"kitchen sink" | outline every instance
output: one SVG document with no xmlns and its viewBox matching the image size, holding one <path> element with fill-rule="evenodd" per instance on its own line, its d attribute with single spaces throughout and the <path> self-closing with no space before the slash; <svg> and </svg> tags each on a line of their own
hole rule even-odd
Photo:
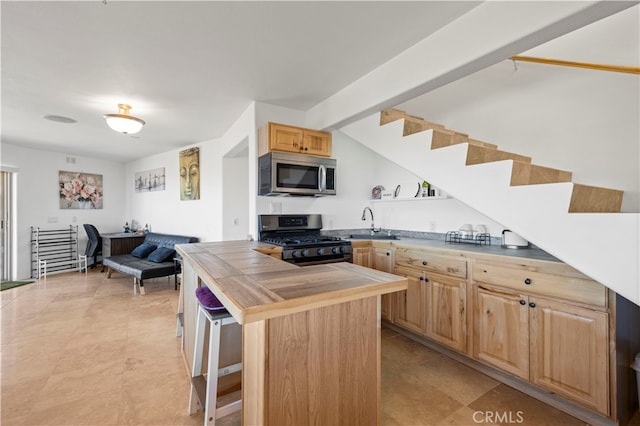
<svg viewBox="0 0 640 426">
<path fill-rule="evenodd" d="M 400 238 L 396 235 L 388 235 L 385 233 L 381 234 L 377 234 L 373 235 L 363 234 L 350 235 L 348 239 L 360 239 L 381 240 L 396 240 Z"/>
</svg>

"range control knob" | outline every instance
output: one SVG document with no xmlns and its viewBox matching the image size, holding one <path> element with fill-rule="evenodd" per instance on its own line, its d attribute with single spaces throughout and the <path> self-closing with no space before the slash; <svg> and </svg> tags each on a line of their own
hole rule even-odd
<svg viewBox="0 0 640 426">
<path fill-rule="evenodd" d="M 297 251 L 293 251 L 291 254 L 292 257 L 295 258 L 300 257 L 300 253 Z"/>
<path fill-rule="evenodd" d="M 310 255 L 308 254 L 310 254 L 308 249 L 304 249 L 302 252 L 302 257 L 306 257 Z"/>
<path fill-rule="evenodd" d="M 325 254 L 325 249 L 323 248 L 319 248 L 317 251 L 317 255 L 321 256 Z"/>
<path fill-rule="evenodd" d="M 333 247 L 332 250 L 333 253 L 338 254 L 342 252 L 342 247 Z"/>
</svg>

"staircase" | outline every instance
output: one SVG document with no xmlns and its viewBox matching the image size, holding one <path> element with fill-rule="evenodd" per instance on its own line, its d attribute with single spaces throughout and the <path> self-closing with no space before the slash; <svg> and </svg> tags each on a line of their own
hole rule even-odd
<svg viewBox="0 0 640 426">
<path fill-rule="evenodd" d="M 639 305 L 640 301 L 640 213 L 620 213 L 623 191 L 573 183 L 571 172 L 533 164 L 530 157 L 499 150 L 496 145 L 471 138 L 467 135 L 391 108 L 340 129 L 343 133 L 438 187 L 462 202 L 514 231 L 549 253 Z"/>
</svg>

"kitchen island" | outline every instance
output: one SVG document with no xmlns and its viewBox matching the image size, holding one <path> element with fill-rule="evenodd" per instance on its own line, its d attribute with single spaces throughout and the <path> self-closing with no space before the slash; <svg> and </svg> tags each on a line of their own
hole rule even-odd
<svg viewBox="0 0 640 426">
<path fill-rule="evenodd" d="M 259 251 L 268 252 L 272 246 L 259 242 L 236 241 L 230 242 L 189 244 L 175 246 L 183 260 L 183 283 L 181 287 L 183 310 L 183 351 L 187 365 L 191 366 L 196 316 L 195 288 L 206 284 L 241 326 L 242 344 L 242 423 L 252 425 L 357 424 L 368 425 L 381 424 L 380 351 L 380 295 L 408 289 L 406 278 L 344 262 L 303 267 L 284 262 Z"/>
</svg>

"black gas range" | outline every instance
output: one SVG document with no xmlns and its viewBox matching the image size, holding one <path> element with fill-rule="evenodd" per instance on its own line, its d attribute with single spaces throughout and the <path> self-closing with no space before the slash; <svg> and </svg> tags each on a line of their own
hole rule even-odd
<svg viewBox="0 0 640 426">
<path fill-rule="evenodd" d="M 282 257 L 284 261 L 301 265 L 306 265 L 352 261 L 352 251 L 351 242 L 335 237 L 321 235 L 322 223 L 321 214 L 306 214 L 278 215 L 273 214 L 269 215 L 259 215 L 258 219 L 259 233 L 259 240 L 268 243 L 283 247 Z"/>
</svg>

